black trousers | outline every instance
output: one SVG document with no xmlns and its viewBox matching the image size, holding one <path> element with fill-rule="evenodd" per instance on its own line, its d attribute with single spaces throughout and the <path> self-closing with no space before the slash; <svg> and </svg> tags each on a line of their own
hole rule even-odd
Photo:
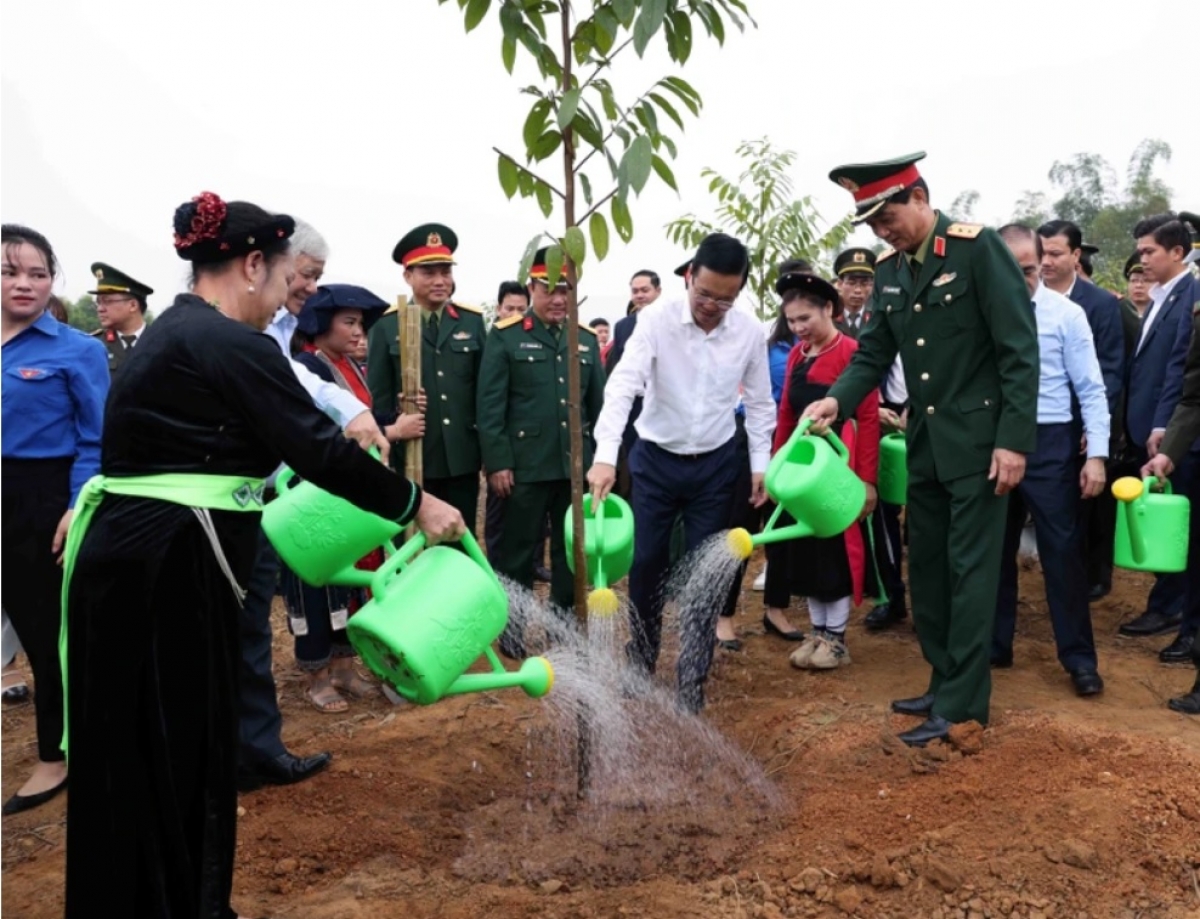
<svg viewBox="0 0 1200 919">
<path fill-rule="evenodd" d="M 61 625 L 62 572 L 51 549 L 55 531 L 69 504 L 72 458 L 35 460 L 7 459 L 3 460 L 0 505 L 2 509 L 2 530 L 3 604 L 28 657 L 35 684 L 35 706 L 39 760 L 57 763 L 65 758 L 60 748 L 63 730 L 63 691 L 58 639 Z"/>
<path fill-rule="evenodd" d="M 473 534 L 476 530 L 480 481 L 479 472 L 473 472 L 465 475 L 436 479 L 426 479 L 423 485 L 424 490 L 455 507 L 462 514 L 468 530 Z"/>
<path fill-rule="evenodd" d="M 1009 501 L 993 635 L 992 656 L 1011 657 L 1016 620 L 1018 565 L 1017 554 L 1026 511 L 1032 514 L 1047 598 L 1060 663 L 1068 671 L 1097 668 L 1097 659 L 1088 600 L 1083 544 L 1083 519 L 1080 510 L 1078 443 L 1069 424 L 1038 424 L 1036 449 L 1027 459 L 1025 476 Z"/>
<path fill-rule="evenodd" d="M 527 483 L 516 481 L 506 503 L 505 518 L 498 562 L 493 562 L 494 568 L 516 583 L 528 588 L 532 588 L 535 565 L 535 552 L 544 542 L 547 517 L 557 523 L 550 528 L 551 564 L 551 600 L 568 612 L 574 605 L 574 578 L 567 563 L 562 523 L 571 501 L 570 479 Z"/>
<path fill-rule="evenodd" d="M 737 414 L 734 448 L 738 456 L 738 473 L 730 497 L 728 524 L 730 528 L 742 528 L 753 534 L 761 528 L 764 509 L 754 507 L 750 502 L 752 490 L 752 474 L 748 440 L 745 430 L 744 416 Z M 749 564 L 749 559 L 741 563 L 732 582 L 720 615 L 726 618 L 735 617 L 743 580 Z"/>
<path fill-rule="evenodd" d="M 272 669 L 272 631 L 270 614 L 279 574 L 279 559 L 267 538 L 260 528 L 254 565 L 245 587 L 247 594 L 238 618 L 240 654 L 238 674 L 239 694 L 239 763 L 246 767 L 275 758 L 287 752 L 281 737 L 282 721 Z"/>
</svg>

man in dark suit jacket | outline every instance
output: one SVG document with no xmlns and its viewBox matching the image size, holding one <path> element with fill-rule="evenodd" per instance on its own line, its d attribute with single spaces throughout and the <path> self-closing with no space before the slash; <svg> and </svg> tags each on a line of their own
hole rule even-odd
<svg viewBox="0 0 1200 919">
<path fill-rule="evenodd" d="M 1151 291 L 1152 303 L 1143 316 L 1140 337 L 1127 371 L 1125 424 L 1129 447 L 1135 452 L 1139 467 L 1158 453 L 1166 429 L 1182 392 L 1184 367 L 1191 335 L 1191 314 L 1199 297 L 1196 280 L 1188 271 L 1184 261 L 1191 248 L 1190 232 L 1174 215 L 1166 214 L 1141 220 L 1133 232 L 1145 274 L 1156 282 Z M 1144 614 L 1119 627 L 1121 636 L 1140 637 L 1170 633 L 1182 624 L 1187 579 L 1184 574 L 1158 575 Z M 1194 447 L 1171 478 L 1175 492 L 1186 494 L 1199 458 Z M 1172 658 L 1164 649 L 1165 660 Z"/>
<path fill-rule="evenodd" d="M 1091 329 L 1099 366 L 1104 380 L 1110 417 L 1117 415 L 1124 375 L 1125 341 L 1121 307 L 1116 297 L 1092 283 L 1080 271 L 1082 261 L 1097 250 L 1083 243 L 1081 229 L 1071 221 L 1053 220 L 1038 228 L 1042 249 L 1041 271 L 1043 284 L 1081 305 Z M 1116 515 L 1115 500 L 1106 488 L 1098 497 L 1080 502 L 1079 507 L 1083 529 L 1090 599 L 1099 600 L 1111 590 L 1113 537 Z M 1119 431 L 1114 427 L 1107 455 L 1106 473 L 1111 481 L 1117 472 L 1113 458 L 1118 455 Z M 1082 436 L 1082 422 L 1077 402 L 1073 402 L 1076 425 Z"/>
</svg>

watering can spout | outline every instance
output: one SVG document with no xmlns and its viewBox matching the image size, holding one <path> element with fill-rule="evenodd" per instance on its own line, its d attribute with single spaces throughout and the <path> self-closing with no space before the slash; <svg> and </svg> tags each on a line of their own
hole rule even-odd
<svg viewBox="0 0 1200 919">
<path fill-rule="evenodd" d="M 518 671 L 506 671 L 501 668 L 488 673 L 466 674 L 455 680 L 447 690 L 445 695 L 457 695 L 518 687 L 524 690 L 527 695 L 533 698 L 540 698 L 548 694 L 553 686 L 555 674 L 552 666 L 546 658 L 538 656 L 526 659 Z"/>
</svg>

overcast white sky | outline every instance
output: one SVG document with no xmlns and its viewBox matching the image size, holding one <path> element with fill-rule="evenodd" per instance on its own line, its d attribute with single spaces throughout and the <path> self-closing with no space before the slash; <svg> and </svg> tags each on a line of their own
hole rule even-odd
<svg viewBox="0 0 1200 919">
<path fill-rule="evenodd" d="M 441 221 L 459 232 L 458 300 L 475 304 L 493 298 L 498 282 L 514 275 L 526 240 L 548 223 L 532 201 L 507 202 L 497 184 L 493 144 L 517 152 L 528 98 L 502 69 L 498 27 L 490 21 L 464 36 L 457 4 L 422 0 L 352 0 L 336 4 L 306 0 L 211 0 L 203 5 L 132 0 L 5 0 L 0 54 L 3 85 L 0 202 L 4 221 L 27 223 L 48 235 L 66 270 L 60 289 L 74 298 L 90 287 L 89 263 L 107 261 L 157 288 L 150 306 L 164 307 L 184 285 L 185 268 L 170 244 L 174 206 L 204 189 L 294 214 L 317 226 L 333 248 L 325 279 L 363 284 L 387 299 L 408 291 L 389 254 L 398 237 L 420 222 Z M 1147 135 L 1170 143 L 1175 159 L 1163 173 L 1178 206 L 1200 211 L 1200 138 L 1190 114 L 1186 55 L 1170 60 L 1161 47 L 1200 36 L 1200 4 L 1041 2 L 814 3 L 797 0 L 748 0 L 760 28 L 729 36 L 724 50 L 696 38 L 696 52 L 681 73 L 705 96 L 702 118 L 688 122 L 674 167 L 683 196 L 653 182 L 632 206 L 636 237 L 586 273 L 583 318 L 623 315 L 629 275 L 646 266 L 665 276 L 688 255 L 666 241 L 662 226 L 681 213 L 712 210 L 698 174 L 705 165 L 733 173 L 737 142 L 763 136 L 800 153 L 791 177 L 831 220 L 849 211 L 850 197 L 826 179 L 831 167 L 922 150 L 935 204 L 946 206 L 965 188 L 980 191 L 979 219 L 1003 220 L 1024 188 L 1047 189 L 1051 162 L 1081 151 L 1100 152 L 1122 173 L 1131 150 Z M 631 91 L 673 71 L 658 38 L 650 54 L 615 81 Z"/>
</svg>

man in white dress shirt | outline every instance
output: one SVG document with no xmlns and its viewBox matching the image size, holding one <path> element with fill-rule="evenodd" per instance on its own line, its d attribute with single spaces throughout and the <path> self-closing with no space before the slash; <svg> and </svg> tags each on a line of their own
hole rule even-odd
<svg viewBox="0 0 1200 919">
<path fill-rule="evenodd" d="M 742 459 L 735 448 L 735 411 L 741 391 L 751 458 L 752 504 L 765 503 L 764 481 L 775 418 L 766 351 L 758 321 L 732 307 L 747 278 L 748 254 L 742 242 L 720 233 L 708 236 L 699 247 L 686 276 L 686 296 L 659 302 L 643 310 L 623 356 L 606 385 L 604 406 L 596 426 L 596 461 L 587 476 L 595 500 L 607 496 L 616 481 L 616 464 L 622 436 L 635 397 L 644 392 L 644 406 L 636 425 L 639 439 L 628 460 L 633 481 L 633 510 L 637 536 L 629 586 L 631 602 L 631 641 L 627 651 L 632 664 L 648 672 L 654 671 L 661 644 L 663 590 L 668 572 L 671 530 L 678 514 L 683 516 L 688 553 L 727 526 L 731 497 Z M 683 709 L 697 713 L 704 704 L 703 686 L 712 657 L 719 599 L 708 609 L 681 610 L 683 637 L 679 666 L 679 701 Z"/>
</svg>

